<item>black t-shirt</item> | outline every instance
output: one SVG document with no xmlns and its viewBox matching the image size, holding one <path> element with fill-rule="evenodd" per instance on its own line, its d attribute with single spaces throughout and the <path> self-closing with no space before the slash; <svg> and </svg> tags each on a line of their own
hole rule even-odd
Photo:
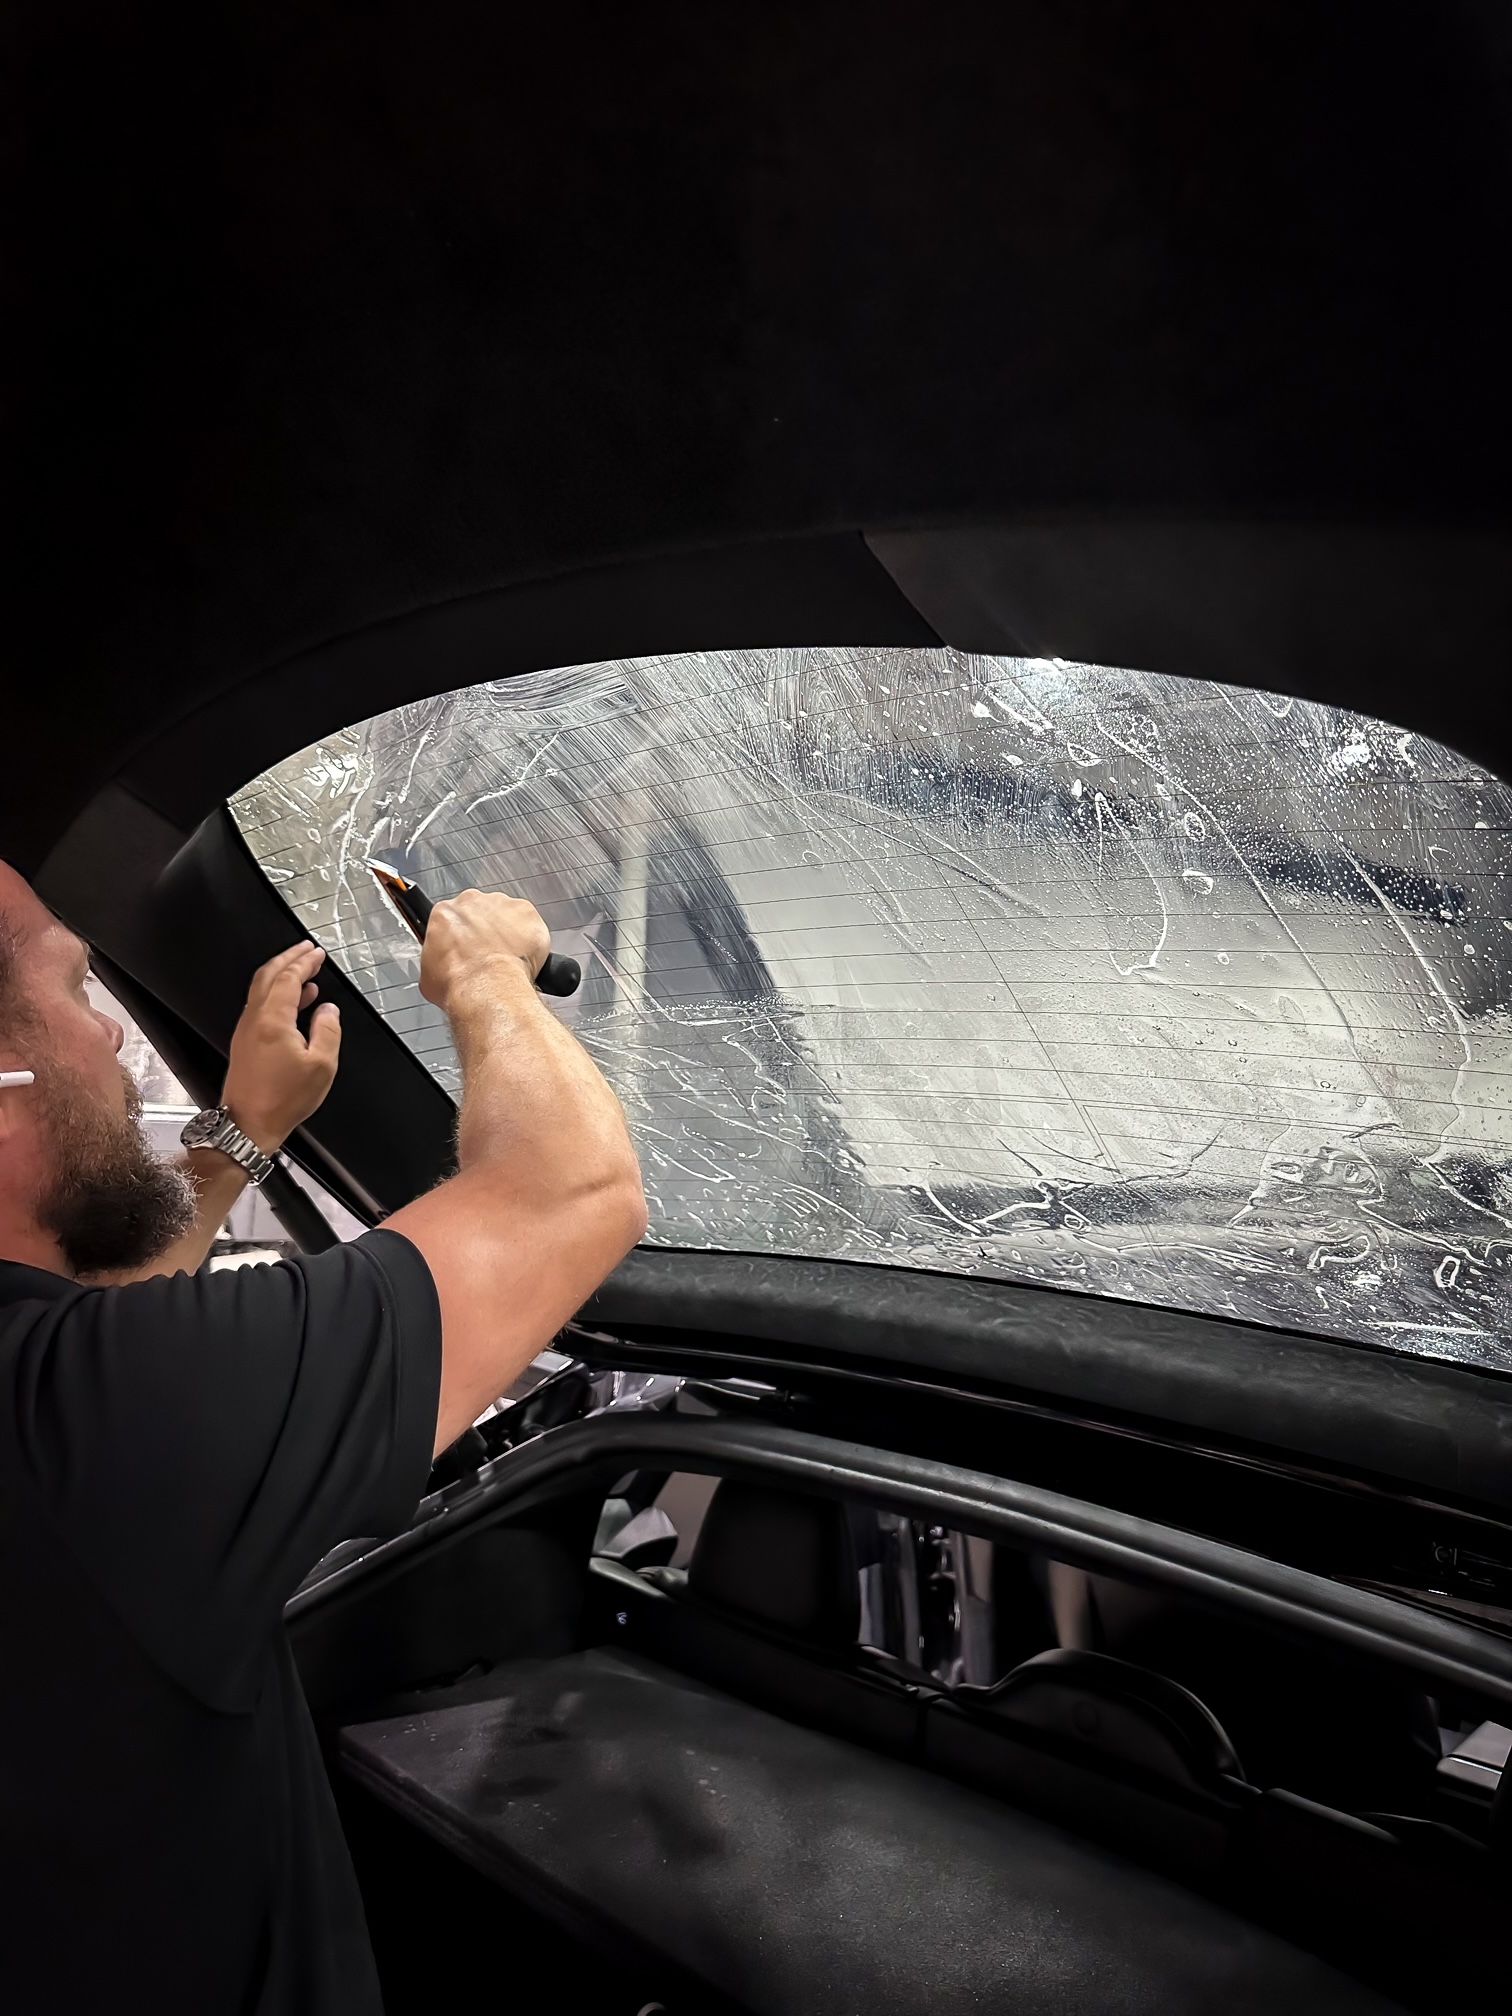
<svg viewBox="0 0 1512 2016">
<path fill-rule="evenodd" d="M 381 2005 L 359 1894 L 281 1622 L 282 1606 L 320 1556 L 344 1538 L 403 1530 L 425 1485 L 437 1418 L 441 1326 L 433 1282 L 421 1254 L 398 1234 L 380 1231 L 314 1258 L 93 1290 L 36 1269 L 0 1262 L 0 2004 L 10 2016 L 136 2009 L 174 2016 L 371 2016 Z"/>
</svg>

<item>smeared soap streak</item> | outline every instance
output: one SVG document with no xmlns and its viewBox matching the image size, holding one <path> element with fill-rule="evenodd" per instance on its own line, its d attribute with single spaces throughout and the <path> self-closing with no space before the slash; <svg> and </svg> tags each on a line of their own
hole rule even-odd
<svg viewBox="0 0 1512 2016">
<path fill-rule="evenodd" d="M 509 679 L 398 710 L 290 759 L 237 797 L 236 815 L 279 890 L 449 1090 L 458 1082 L 446 1028 L 418 995 L 416 948 L 361 868 L 367 853 L 396 848 L 437 894 L 471 883 L 529 894 L 590 977 L 561 1009 L 618 1087 L 643 1152 L 658 1242 L 826 1255 L 1020 1278 L 1315 1328 L 1511 1367 L 1507 1210 L 1512 1207 L 1512 946 L 1506 939 L 1512 793 L 1434 745 L 1314 704 L 1087 666 L 931 652 L 822 649 L 623 661 Z"/>
<path fill-rule="evenodd" d="M 1160 923 L 1156 942 L 1146 958 L 1123 967 L 1111 951 L 1109 957 L 1116 971 L 1127 979 L 1136 973 L 1155 970 L 1169 935 L 1170 917 L 1159 877 L 1146 861 L 1142 852 L 1133 842 L 1102 792 L 1093 794 L 1098 833 L 1098 853 L 1099 869 L 1104 864 L 1103 840 L 1105 824 L 1113 828 L 1148 877 L 1159 907 Z"/>
</svg>

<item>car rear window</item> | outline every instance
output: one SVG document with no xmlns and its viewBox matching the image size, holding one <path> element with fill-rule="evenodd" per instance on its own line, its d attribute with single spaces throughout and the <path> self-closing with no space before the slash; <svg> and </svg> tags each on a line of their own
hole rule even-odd
<svg viewBox="0 0 1512 2016">
<path fill-rule="evenodd" d="M 1508 1331 L 1512 1118 L 1512 792 L 1450 750 L 1374 720 L 1300 700 L 1095 665 L 922 650 L 829 649 L 697 653 L 543 671 L 441 695 L 362 722 L 290 757 L 241 791 L 232 807 L 253 853 L 290 906 L 449 1092 L 458 1074 L 445 1023 L 418 995 L 418 951 L 362 865 L 373 854 L 407 868 L 434 897 L 471 885 L 530 896 L 586 973 L 580 993 L 557 1005 L 620 1092 L 644 1164 L 655 1244 L 834 1258 L 1042 1282 L 1512 1368 Z"/>
</svg>

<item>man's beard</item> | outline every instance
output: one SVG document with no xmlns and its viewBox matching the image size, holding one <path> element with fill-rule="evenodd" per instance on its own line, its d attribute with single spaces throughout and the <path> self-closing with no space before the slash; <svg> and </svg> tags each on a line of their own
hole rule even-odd
<svg viewBox="0 0 1512 2016">
<path fill-rule="evenodd" d="M 132 1271 L 161 1256 L 194 1222 L 197 1198 L 188 1176 L 155 1153 L 141 1127 L 142 1101 L 135 1083 L 123 1068 L 128 1103 L 125 1116 L 112 1112 L 75 1071 L 51 1062 L 37 1073 L 51 1135 L 52 1175 L 34 1207 L 39 1227 L 54 1237 L 70 1273 L 77 1277 Z"/>
</svg>

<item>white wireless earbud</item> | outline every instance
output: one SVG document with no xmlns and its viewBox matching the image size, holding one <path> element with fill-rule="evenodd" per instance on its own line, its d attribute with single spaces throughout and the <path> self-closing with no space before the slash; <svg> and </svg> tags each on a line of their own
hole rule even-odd
<svg viewBox="0 0 1512 2016">
<path fill-rule="evenodd" d="M 34 1082 L 34 1074 L 31 1070 L 0 1071 L 0 1089 L 31 1086 Z"/>
</svg>

